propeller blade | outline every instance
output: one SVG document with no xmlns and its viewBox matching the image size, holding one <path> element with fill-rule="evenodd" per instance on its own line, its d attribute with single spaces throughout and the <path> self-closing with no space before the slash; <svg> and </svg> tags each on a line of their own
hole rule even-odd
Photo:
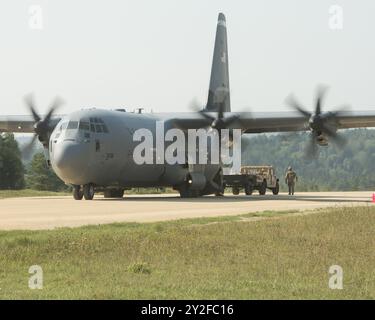
<svg viewBox="0 0 375 320">
<path fill-rule="evenodd" d="M 305 152 L 306 158 L 310 159 L 315 158 L 316 158 L 318 150 L 318 147 L 316 143 L 316 135 L 313 131 L 310 135 L 310 140 L 306 148 Z"/>
<path fill-rule="evenodd" d="M 335 117 L 339 117 L 340 116 L 344 113 L 347 113 L 351 111 L 351 106 L 349 105 L 342 105 L 340 106 L 335 108 L 335 110 L 331 112 Z"/>
<path fill-rule="evenodd" d="M 30 95 L 26 95 L 24 99 L 26 104 L 30 111 L 36 123 L 37 122 L 41 120 L 41 119 L 37 112 L 36 111 L 35 105 L 34 103 L 34 99 L 32 94 L 28 94 Z"/>
<path fill-rule="evenodd" d="M 58 97 L 56 97 L 51 105 L 49 109 L 49 111 L 46 116 L 44 120 L 43 121 L 47 123 L 48 123 L 54 112 L 64 103 L 62 99 Z"/>
<path fill-rule="evenodd" d="M 216 118 L 212 116 L 208 114 L 207 114 L 203 106 L 199 102 L 195 97 L 190 103 L 189 105 L 189 109 L 190 109 L 193 111 L 198 113 L 203 119 L 207 120 L 205 123 L 205 127 L 208 127 L 215 119 Z"/>
<path fill-rule="evenodd" d="M 340 147 L 344 147 L 347 143 L 347 139 L 343 136 L 340 134 L 336 134 L 336 135 L 332 137 L 332 141 L 338 146 Z"/>
<path fill-rule="evenodd" d="M 223 123 L 224 127 L 230 126 L 233 123 L 237 121 L 241 122 L 241 119 L 239 115 L 233 115 L 228 117 L 227 117 L 223 119 Z"/>
<path fill-rule="evenodd" d="M 341 147 L 343 147 L 347 142 L 346 138 L 339 134 L 335 131 L 326 125 L 323 125 L 322 128 L 323 133 L 324 133 L 329 137 L 330 137 L 335 144 Z"/>
<path fill-rule="evenodd" d="M 30 154 L 35 145 L 35 143 L 38 137 L 37 134 L 34 134 L 32 139 L 26 145 L 21 148 L 21 153 L 27 156 Z"/>
<path fill-rule="evenodd" d="M 197 98 L 193 98 L 195 99 L 192 99 L 188 106 L 189 109 L 193 111 L 198 112 L 202 111 L 204 108 L 204 106 L 199 102 Z"/>
<path fill-rule="evenodd" d="M 310 118 L 312 114 L 303 107 L 302 106 L 296 99 L 292 94 L 287 97 L 286 102 L 289 106 L 297 111 L 301 114 L 306 118 Z"/>
<path fill-rule="evenodd" d="M 320 115 L 322 110 L 322 102 L 325 96 L 326 92 L 328 88 L 329 87 L 323 86 L 319 86 L 317 89 L 316 109 L 315 112 L 316 115 Z"/>
<path fill-rule="evenodd" d="M 212 123 L 215 119 L 216 118 L 206 113 L 206 112 L 202 110 L 198 112 L 202 117 L 208 120 L 209 120 L 210 123 Z"/>
</svg>

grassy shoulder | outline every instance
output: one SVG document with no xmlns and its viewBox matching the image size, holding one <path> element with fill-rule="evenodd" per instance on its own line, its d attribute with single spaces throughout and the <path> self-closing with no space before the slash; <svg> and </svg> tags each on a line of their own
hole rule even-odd
<svg viewBox="0 0 375 320">
<path fill-rule="evenodd" d="M 22 189 L 20 190 L 0 190 L 0 199 L 8 198 L 27 197 L 35 197 L 54 196 L 64 196 L 72 194 L 68 192 L 59 192 L 43 191 L 28 189 Z"/>
<path fill-rule="evenodd" d="M 375 239 L 373 235 L 375 223 L 375 206 L 340 209 L 325 209 L 314 214 L 283 217 L 289 212 L 270 212 L 227 217 L 194 219 L 146 224 L 131 223 L 58 229 L 49 231 L 0 231 L 0 298 L 73 299 L 99 298 L 110 299 L 249 299 L 330 298 L 335 299 L 354 298 L 375 299 L 375 293 Z M 31 265 L 41 265 L 44 273 L 44 289 L 31 291 L 28 286 L 28 270 Z M 330 265 L 340 265 L 344 271 L 344 290 L 331 290 L 328 286 Z"/>
</svg>

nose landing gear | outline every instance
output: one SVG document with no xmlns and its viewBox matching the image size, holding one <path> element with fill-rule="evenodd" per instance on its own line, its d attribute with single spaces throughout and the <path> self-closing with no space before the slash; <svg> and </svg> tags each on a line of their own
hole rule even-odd
<svg viewBox="0 0 375 320">
<path fill-rule="evenodd" d="M 80 185 L 74 185 L 73 188 L 73 198 L 76 200 L 82 200 L 83 196 L 83 191 Z"/>
</svg>

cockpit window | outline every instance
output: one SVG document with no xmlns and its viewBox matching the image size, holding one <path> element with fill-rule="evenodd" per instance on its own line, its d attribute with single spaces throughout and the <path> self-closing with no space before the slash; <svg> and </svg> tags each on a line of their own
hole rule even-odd
<svg viewBox="0 0 375 320">
<path fill-rule="evenodd" d="M 80 121 L 79 126 L 79 130 L 89 131 L 90 129 L 90 125 L 89 123 L 84 121 Z"/>
<path fill-rule="evenodd" d="M 90 128 L 91 132 L 103 133 L 107 133 L 109 132 L 107 127 L 104 122 L 101 118 L 96 118 L 96 117 L 94 118 L 90 118 Z"/>
<path fill-rule="evenodd" d="M 68 122 L 63 122 L 58 129 L 58 131 L 62 131 L 66 129 L 68 124 Z"/>
<path fill-rule="evenodd" d="M 70 121 L 67 127 L 68 130 L 78 129 L 78 121 Z"/>
<path fill-rule="evenodd" d="M 96 128 L 96 132 L 101 133 L 102 132 L 102 128 L 101 125 L 97 125 L 95 126 Z"/>
</svg>

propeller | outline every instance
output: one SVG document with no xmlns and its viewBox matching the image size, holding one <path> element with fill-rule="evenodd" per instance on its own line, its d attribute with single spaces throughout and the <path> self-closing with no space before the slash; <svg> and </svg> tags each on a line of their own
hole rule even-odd
<svg viewBox="0 0 375 320">
<path fill-rule="evenodd" d="M 348 110 L 348 106 L 342 106 L 335 111 L 325 112 L 322 111 L 322 104 L 326 95 L 327 87 L 321 85 L 317 90 L 315 104 L 315 111 L 312 113 L 305 109 L 296 99 L 292 94 L 287 98 L 287 102 L 291 108 L 295 109 L 298 112 L 304 117 L 311 131 L 309 143 L 306 150 L 307 157 L 316 156 L 318 150 L 317 145 L 318 140 L 323 136 L 330 138 L 337 145 L 341 147 L 346 144 L 346 140 L 344 137 L 337 133 L 337 129 L 338 117 L 344 112 Z"/>
<path fill-rule="evenodd" d="M 206 126 L 218 130 L 228 128 L 232 123 L 236 121 L 240 121 L 240 116 L 236 114 L 226 117 L 224 113 L 224 109 L 225 105 L 224 103 L 219 104 L 218 110 L 214 112 L 216 112 L 216 117 L 209 113 L 215 113 L 206 110 L 195 98 L 189 106 L 192 110 L 196 112 L 205 120 Z"/>
<path fill-rule="evenodd" d="M 37 139 L 42 143 L 44 147 L 48 146 L 49 134 L 54 129 L 50 125 L 50 121 L 54 113 L 59 106 L 63 104 L 63 100 L 57 96 L 50 106 L 48 110 L 49 110 L 46 116 L 45 116 L 43 120 L 36 110 L 33 96 L 34 95 L 30 94 L 24 97 L 25 103 L 27 107 L 32 115 L 35 122 L 33 128 L 34 126 L 34 135 L 30 142 L 26 146 L 22 148 L 22 153 L 29 154 L 34 147 L 35 143 Z"/>
</svg>

